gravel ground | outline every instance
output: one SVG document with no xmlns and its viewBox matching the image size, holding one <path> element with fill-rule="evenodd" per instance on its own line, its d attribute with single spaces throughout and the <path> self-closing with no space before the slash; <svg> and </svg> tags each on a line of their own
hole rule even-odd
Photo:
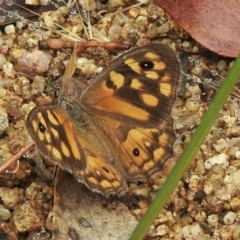
<svg viewBox="0 0 240 240">
<path fill-rule="evenodd" d="M 207 109 L 216 90 L 232 63 L 230 59 L 224 59 L 205 49 L 197 43 L 185 32 L 177 26 L 165 12 L 151 1 L 143 3 L 113 0 L 96 2 L 90 0 L 88 5 L 82 0 L 85 9 L 90 10 L 90 14 L 76 7 L 76 2 L 72 2 L 73 6 L 69 8 L 63 3 L 60 4 L 55 0 L 51 12 L 46 12 L 27 20 L 20 14 L 21 20 L 16 22 L 12 17 L 4 18 L 9 12 L 7 5 L 0 13 L 1 29 L 0 38 L 0 160 L 2 165 L 31 141 L 26 129 L 26 116 L 35 105 L 44 102 L 55 102 L 56 96 L 55 81 L 64 74 L 64 70 L 71 56 L 72 48 L 63 46 L 59 50 L 47 49 L 41 50 L 38 42 L 51 38 L 74 41 L 83 39 L 88 40 L 92 38 L 101 42 L 118 41 L 136 47 L 155 42 L 161 42 L 171 47 L 180 58 L 182 69 L 181 90 L 172 111 L 176 136 L 174 155 L 179 156 L 190 139 L 193 131 L 200 122 L 202 116 Z M 240 167 L 239 160 L 240 156 L 239 143 L 240 121 L 238 91 L 236 91 L 225 105 L 198 153 L 164 208 L 150 229 L 147 239 L 222 239 L 226 240 L 240 239 L 240 223 L 239 210 L 240 204 L 239 191 Z M 0 174 L 0 239 L 51 239 L 52 229 L 61 226 L 53 226 L 52 221 L 53 212 L 54 182 L 49 173 L 54 172 L 54 165 L 50 162 L 35 162 L 34 151 L 31 151 L 5 172 Z M 108 50 L 98 47 L 85 50 L 80 54 L 73 69 L 75 77 L 84 77 L 84 84 L 88 84 L 94 74 L 123 52 L 116 50 Z M 130 214 L 140 219 L 168 174 L 167 169 L 147 183 L 139 186 L 130 185 L 135 196 L 133 199 L 123 201 L 128 207 Z M 19 6 L 13 5 L 17 10 Z"/>
</svg>

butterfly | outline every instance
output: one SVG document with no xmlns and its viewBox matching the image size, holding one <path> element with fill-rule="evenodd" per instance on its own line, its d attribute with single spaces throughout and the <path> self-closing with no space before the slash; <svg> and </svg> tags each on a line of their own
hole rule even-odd
<svg viewBox="0 0 240 240">
<path fill-rule="evenodd" d="M 122 55 L 109 64 L 86 88 L 82 89 L 80 79 L 63 79 L 61 85 L 64 102 L 60 105 L 44 105 L 33 108 L 28 115 L 26 125 L 29 133 L 41 154 L 57 163 L 61 168 L 74 174 L 77 179 L 93 191 L 101 193 L 107 197 L 114 194 L 121 195 L 125 194 L 128 189 L 127 182 L 134 182 L 145 181 L 161 170 L 164 164 L 172 155 L 172 149 L 175 136 L 170 115 L 172 107 L 176 98 L 180 74 L 180 66 L 176 54 L 167 45 L 156 43 L 134 49 Z"/>
</svg>

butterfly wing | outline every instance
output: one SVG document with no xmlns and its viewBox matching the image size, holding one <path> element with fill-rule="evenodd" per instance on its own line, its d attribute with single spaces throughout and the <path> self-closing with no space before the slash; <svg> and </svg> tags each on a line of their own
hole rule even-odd
<svg viewBox="0 0 240 240">
<path fill-rule="evenodd" d="M 116 60 L 89 86 L 82 96 L 81 102 L 85 107 L 87 112 L 94 117 L 95 123 L 107 136 L 109 140 L 109 144 L 115 153 L 114 164 L 129 181 L 145 180 L 161 169 L 166 160 L 172 156 L 172 147 L 175 136 L 172 127 L 172 121 L 169 116 L 171 112 L 172 106 L 176 98 L 178 82 L 180 77 L 180 68 L 178 60 L 175 54 L 170 48 L 165 45 L 159 44 L 152 44 L 129 52 Z M 115 124 L 117 120 L 119 124 Z"/>
<path fill-rule="evenodd" d="M 94 191 L 100 192 L 107 196 L 115 193 L 119 195 L 123 194 L 127 190 L 126 182 L 116 169 L 100 157 L 94 157 L 87 152 L 82 145 L 84 142 L 84 138 L 80 138 L 74 125 L 74 123 L 69 116 L 67 111 L 60 107 L 56 106 L 45 105 L 36 107 L 29 113 L 27 120 L 27 128 L 30 135 L 35 142 L 42 155 L 54 161 L 64 169 L 75 174 L 78 180 L 84 183 Z"/>
<path fill-rule="evenodd" d="M 160 123 L 159 123 L 158 127 L 152 128 L 135 127 L 133 126 L 122 124 L 117 128 L 113 127 L 110 120 L 107 126 L 101 126 L 101 129 L 108 129 L 108 134 L 115 152 L 114 165 L 115 163 L 116 168 L 120 170 L 122 174 L 128 181 L 133 182 L 140 181 L 144 181 L 148 179 L 158 172 L 163 169 L 165 162 L 172 157 L 173 153 L 174 134 L 172 124 L 172 120 L 170 118 Z"/>
<path fill-rule="evenodd" d="M 178 82 L 180 75 L 179 63 L 175 54 L 168 46 L 161 44 L 154 44 L 135 49 L 126 53 L 111 63 L 90 85 L 82 95 L 81 102 L 89 113 L 98 114 L 103 116 L 107 115 L 119 121 L 138 126 L 157 126 L 160 120 L 164 120 L 168 117 L 176 97 Z"/>
</svg>

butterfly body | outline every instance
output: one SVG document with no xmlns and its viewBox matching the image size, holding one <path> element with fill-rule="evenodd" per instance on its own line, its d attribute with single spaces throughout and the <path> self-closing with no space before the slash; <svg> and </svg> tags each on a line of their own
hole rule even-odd
<svg viewBox="0 0 240 240">
<path fill-rule="evenodd" d="M 172 148 L 174 137 L 170 115 L 172 107 L 176 97 L 180 70 L 177 58 L 170 48 L 161 44 L 153 44 L 130 51 L 113 61 L 83 92 L 77 79 L 62 80 L 63 96 L 69 100 L 60 106 L 38 106 L 31 111 L 27 120 L 27 128 L 41 153 L 75 175 L 79 181 L 83 182 L 91 189 L 107 196 L 111 194 L 123 194 L 127 189 L 126 181 L 145 181 L 162 168 L 166 160 L 172 156 Z"/>
</svg>

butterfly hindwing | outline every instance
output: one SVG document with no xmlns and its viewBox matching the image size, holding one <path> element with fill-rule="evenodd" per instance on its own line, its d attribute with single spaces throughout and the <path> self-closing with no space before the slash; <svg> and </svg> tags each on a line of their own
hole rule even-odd
<svg viewBox="0 0 240 240">
<path fill-rule="evenodd" d="M 172 127 L 172 119 L 169 118 L 159 124 L 158 128 L 144 128 L 129 126 L 122 124 L 117 128 L 111 126 L 115 126 L 109 123 L 107 127 L 111 142 L 114 148 L 115 154 L 114 164 L 115 164 L 117 169 L 121 170 L 122 173 L 128 181 L 132 182 L 141 181 L 145 181 L 150 178 L 153 174 L 162 170 L 163 166 L 168 159 L 172 157 L 173 152 L 174 134 Z"/>
</svg>

